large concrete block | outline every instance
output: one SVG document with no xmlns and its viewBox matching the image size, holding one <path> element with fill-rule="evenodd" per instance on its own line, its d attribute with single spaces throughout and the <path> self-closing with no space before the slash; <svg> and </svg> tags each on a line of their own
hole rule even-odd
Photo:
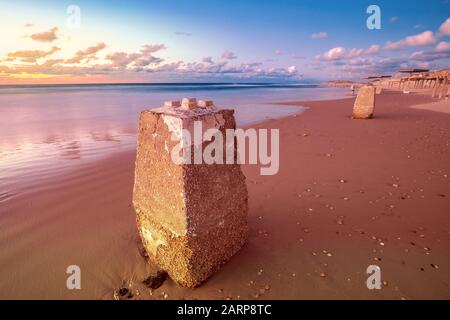
<svg viewBox="0 0 450 320">
<path fill-rule="evenodd" d="M 373 117 L 375 102 L 375 87 L 371 86 L 365 86 L 360 88 L 354 105 L 353 112 L 353 119 L 368 119 Z"/>
<path fill-rule="evenodd" d="M 199 107 L 194 99 L 185 99 L 181 104 L 177 102 L 168 102 L 161 108 L 144 111 L 140 115 L 133 201 L 137 217 L 137 224 L 142 241 L 151 261 L 161 269 L 167 272 L 172 279 L 182 286 L 195 287 L 199 285 L 212 275 L 244 245 L 248 234 L 247 216 L 248 208 L 248 195 L 244 177 L 239 164 L 178 164 L 172 160 L 172 151 L 183 137 L 183 129 L 193 132 L 194 121 L 201 121 L 204 131 L 210 128 L 217 128 L 225 137 L 226 129 L 235 129 L 234 110 L 217 110 L 210 101 L 199 101 Z M 189 146 L 194 157 L 195 142 Z M 204 149 L 211 141 L 201 143 Z M 224 158 L 226 153 L 224 143 Z"/>
</svg>

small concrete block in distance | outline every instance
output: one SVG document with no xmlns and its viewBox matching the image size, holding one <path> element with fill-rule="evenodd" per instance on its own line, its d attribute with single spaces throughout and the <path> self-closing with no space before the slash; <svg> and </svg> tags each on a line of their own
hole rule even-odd
<svg viewBox="0 0 450 320">
<path fill-rule="evenodd" d="M 216 272 L 244 245 L 248 235 L 247 215 L 248 211 L 248 195 L 244 176 L 239 164 L 193 164 L 175 163 L 170 155 L 183 138 L 183 130 L 193 130 L 195 121 L 202 121 L 202 131 L 214 128 L 220 131 L 225 138 L 226 129 L 236 129 L 234 110 L 215 110 L 197 107 L 191 109 L 164 107 L 144 111 L 140 114 L 134 188 L 133 193 L 133 203 L 136 213 L 138 230 L 149 259 L 158 269 L 166 271 L 173 280 L 183 286 L 192 288 L 200 285 Z M 193 98 L 182 102 L 188 104 L 197 103 Z M 204 148 L 212 141 L 206 141 L 202 143 Z M 192 154 L 195 147 L 193 141 L 190 146 Z M 226 155 L 226 144 L 224 144 L 224 156 Z"/>
<path fill-rule="evenodd" d="M 365 86 L 360 88 L 354 105 L 353 112 L 353 119 L 369 119 L 373 117 L 375 102 L 375 87 L 371 86 Z"/>
<path fill-rule="evenodd" d="M 170 101 L 166 101 L 164 104 L 165 107 L 172 107 L 177 108 L 175 107 L 180 107 L 181 105 L 180 101 L 174 100 Z"/>
<path fill-rule="evenodd" d="M 199 100 L 198 102 L 198 106 L 202 108 L 205 108 L 210 107 L 214 105 L 212 100 Z"/>
<path fill-rule="evenodd" d="M 194 98 L 183 98 L 182 100 L 181 107 L 186 110 L 188 110 L 195 109 L 197 106 L 197 100 Z"/>
</svg>

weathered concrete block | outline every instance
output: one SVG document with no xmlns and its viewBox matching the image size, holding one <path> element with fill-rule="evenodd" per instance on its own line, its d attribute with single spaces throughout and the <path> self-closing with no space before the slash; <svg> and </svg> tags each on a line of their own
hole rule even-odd
<svg viewBox="0 0 450 320">
<path fill-rule="evenodd" d="M 365 86 L 360 88 L 354 105 L 353 112 L 353 119 L 368 119 L 373 117 L 375 102 L 375 87 L 371 86 Z"/>
<path fill-rule="evenodd" d="M 202 121 L 203 129 L 216 128 L 225 136 L 225 129 L 235 129 L 234 110 L 213 110 L 213 103 L 206 103 L 204 107 L 192 107 L 194 100 L 184 100 L 181 107 L 164 106 L 160 108 L 144 111 L 140 115 L 133 201 L 137 217 L 137 224 L 141 238 L 150 260 L 163 270 L 167 272 L 172 279 L 182 286 L 195 287 L 199 285 L 214 273 L 244 245 L 248 232 L 247 218 L 248 206 L 248 195 L 244 177 L 239 164 L 175 164 L 171 155 L 173 149 L 183 137 L 182 129 L 192 130 L 195 121 Z M 203 142 L 203 147 L 207 146 L 208 142 Z M 173 142 L 172 135 L 177 138 Z"/>
</svg>

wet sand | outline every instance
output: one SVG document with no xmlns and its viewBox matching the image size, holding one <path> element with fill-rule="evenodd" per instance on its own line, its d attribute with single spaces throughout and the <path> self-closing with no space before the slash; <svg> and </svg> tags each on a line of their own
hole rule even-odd
<svg viewBox="0 0 450 320">
<path fill-rule="evenodd" d="M 429 96 L 415 93 L 408 95 L 387 91 L 378 97 L 374 120 L 350 120 L 353 98 L 329 101 L 289 102 L 311 108 L 302 115 L 264 122 L 255 127 L 280 129 L 280 172 L 274 176 L 259 176 L 259 166 L 243 166 L 249 192 L 249 220 L 251 231 L 248 243 L 222 270 L 201 287 L 193 290 L 181 288 L 168 279 L 161 288 L 152 292 L 140 283 L 153 271 L 141 255 L 131 200 L 135 152 L 123 152 L 104 160 L 81 166 L 70 173 L 42 182 L 41 186 L 28 191 L 0 204 L 0 298 L 113 299 L 113 291 L 123 286 L 130 288 L 135 299 L 430 299 L 450 299 L 450 114 L 410 107 L 414 105 L 435 105 Z M 380 265 L 383 285 L 381 290 L 368 290 L 366 286 L 366 268 L 370 265 Z M 66 290 L 66 267 L 73 264 L 80 265 L 82 290 Z M 440 102 L 450 110 L 450 101 Z"/>
</svg>

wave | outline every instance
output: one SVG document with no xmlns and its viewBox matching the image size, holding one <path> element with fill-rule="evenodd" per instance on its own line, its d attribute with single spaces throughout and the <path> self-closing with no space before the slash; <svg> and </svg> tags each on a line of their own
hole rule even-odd
<svg viewBox="0 0 450 320">
<path fill-rule="evenodd" d="M 209 91 L 232 90 L 259 89 L 289 89 L 312 88 L 319 87 L 319 84 L 280 83 L 118 83 L 116 84 L 47 84 L 25 85 L 0 85 L 0 94 L 25 94 L 36 93 L 69 92 L 94 91 L 108 91 L 131 92 L 146 92 L 189 91 Z"/>
</svg>

